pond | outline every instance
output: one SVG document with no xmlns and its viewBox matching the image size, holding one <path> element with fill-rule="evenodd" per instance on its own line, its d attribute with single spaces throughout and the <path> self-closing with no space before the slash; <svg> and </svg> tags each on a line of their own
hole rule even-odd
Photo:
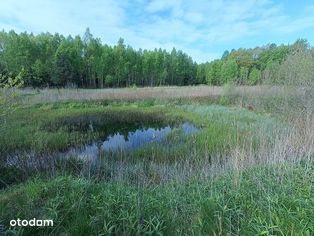
<svg viewBox="0 0 314 236">
<path fill-rule="evenodd" d="M 123 135 L 119 131 L 109 135 L 103 140 L 99 140 L 91 144 L 84 146 L 80 148 L 74 148 L 69 151 L 65 156 L 71 156 L 81 158 L 90 158 L 97 157 L 99 151 L 105 151 L 110 152 L 134 150 L 142 147 L 145 145 L 152 143 L 157 143 L 162 144 L 166 137 L 175 129 L 182 131 L 184 135 L 192 134 L 200 130 L 190 122 L 186 122 L 178 126 L 172 127 L 169 125 L 162 127 L 157 128 L 151 127 L 140 128 L 133 130 L 128 131 L 127 133 Z"/>
</svg>

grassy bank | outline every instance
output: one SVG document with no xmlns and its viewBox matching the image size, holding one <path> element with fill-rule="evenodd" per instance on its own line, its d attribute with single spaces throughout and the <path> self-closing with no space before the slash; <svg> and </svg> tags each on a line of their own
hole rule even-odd
<svg viewBox="0 0 314 236">
<path fill-rule="evenodd" d="M 174 182 L 165 185 L 133 186 L 126 183 L 100 182 L 70 177 L 57 177 L 50 181 L 44 181 L 37 179 L 1 192 L 0 199 L 1 208 L 0 213 L 3 232 L 14 235 L 21 232 L 27 235 L 58 235 L 62 234 L 75 235 L 133 235 L 140 234 L 163 235 L 306 235 L 310 236 L 314 233 L 313 222 L 313 207 L 314 201 L 313 186 L 308 184 L 313 180 L 313 165 L 280 165 L 249 168 L 239 175 L 233 171 L 222 174 L 211 174 L 197 178 L 191 178 L 184 183 Z M 54 227 L 49 228 L 7 228 L 9 219 L 31 219 L 33 218 L 54 219 Z"/>
<path fill-rule="evenodd" d="M 228 95 L 217 97 L 122 100 L 80 101 L 63 101 L 44 103 L 20 102 L 2 117 L 0 143 L 1 158 L 0 163 L 0 233 L 11 235 L 136 235 L 140 234 L 161 235 L 310 235 L 314 233 L 313 157 L 313 123 L 310 115 L 292 123 L 290 117 L 285 117 L 283 112 L 275 109 L 282 102 L 295 106 L 284 98 L 276 100 L 268 96 L 261 98 L 258 105 L 252 96 Z M 100 140 L 117 131 L 127 134 L 128 131 L 146 127 L 163 127 L 167 125 L 174 127 L 163 143 L 151 143 L 134 150 L 115 152 L 99 151 L 97 158 L 97 165 L 75 156 L 63 158 L 68 150 Z M 10 219 L 34 219 L 54 219 L 54 228 L 27 227 L 9 227 Z M 175 126 L 187 120 L 199 128 L 198 132 L 186 135 Z M 254 104 L 254 110 L 247 108 L 249 104 Z"/>
<path fill-rule="evenodd" d="M 235 96 L 243 96 L 258 95 L 259 97 L 280 96 L 288 92 L 286 88 L 281 86 L 236 86 L 228 85 L 224 87 L 216 86 L 199 85 L 197 86 L 176 86 L 142 87 L 116 88 L 96 89 L 23 89 L 18 92 L 22 95 L 23 101 L 21 102 L 28 104 L 34 104 L 51 102 L 78 101 L 110 101 L 117 100 L 121 101 L 136 100 L 160 99 L 162 100 L 173 99 L 188 98 L 192 99 L 199 98 L 218 97 L 223 95 L 227 92 Z M 302 94 L 299 88 L 291 88 L 289 91 L 290 94 Z"/>
</svg>

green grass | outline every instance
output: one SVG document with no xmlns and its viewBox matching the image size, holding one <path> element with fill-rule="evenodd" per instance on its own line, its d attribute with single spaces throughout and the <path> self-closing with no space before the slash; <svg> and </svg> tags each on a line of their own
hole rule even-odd
<svg viewBox="0 0 314 236">
<path fill-rule="evenodd" d="M 197 103 L 193 105 L 183 105 L 179 103 L 145 100 L 136 102 L 72 102 L 45 104 L 22 107 L 18 107 L 7 118 L 0 137 L 0 152 L 3 156 L 14 153 L 21 155 L 25 153 L 34 153 L 34 155 L 47 156 L 56 155 L 67 150 L 72 147 L 90 143 L 94 140 L 105 139 L 108 135 L 118 131 L 127 134 L 128 131 L 143 127 L 165 126 L 170 124 L 174 125 L 184 121 L 189 121 L 201 128 L 200 132 L 186 136 L 181 133 L 171 134 L 167 145 L 153 145 L 145 146 L 139 150 L 125 153 L 125 159 L 149 159 L 153 156 L 154 160 L 165 162 L 188 159 L 192 156 L 194 160 L 206 158 L 210 160 L 213 155 L 226 155 L 236 147 L 250 146 L 257 147 L 258 140 L 272 135 L 272 130 L 284 129 L 284 125 L 273 118 L 263 115 L 250 112 L 240 108 L 229 108 L 218 105 L 204 105 Z M 95 130 L 90 129 L 91 124 Z"/>
<path fill-rule="evenodd" d="M 120 106 L 95 103 L 66 103 L 64 104 L 47 104 L 36 106 L 22 108 L 18 108 L 7 117 L 5 125 L 1 128 L 2 134 L 0 137 L 0 152 L 2 155 L 16 151 L 32 151 L 48 153 L 54 151 L 62 151 L 77 144 L 87 143 L 91 141 L 96 134 L 92 134 L 83 129 L 71 130 L 71 126 L 77 126 L 79 125 L 87 127 L 91 123 L 99 123 L 111 127 L 115 125 L 127 124 L 131 125 L 135 123 L 144 124 L 168 122 L 166 123 L 174 123 L 177 117 L 165 116 L 160 107 L 145 107 L 143 103 L 133 106 L 128 106 L 120 103 Z"/>
<path fill-rule="evenodd" d="M 81 178 L 65 177 L 57 177 L 48 182 L 36 179 L 0 192 L 0 218 L 7 234 L 15 229 L 7 229 L 9 219 L 27 219 L 36 218 L 53 219 L 55 227 L 51 228 L 34 228 L 30 227 L 21 229 L 25 235 L 45 235 L 53 232 L 53 236 L 63 233 L 71 235 L 121 235 L 125 233 L 129 235 L 145 234 L 162 235 L 313 235 L 314 231 L 313 213 L 314 201 L 314 192 L 310 183 L 313 179 L 313 166 L 300 165 L 268 166 L 250 168 L 237 175 L 233 171 L 201 179 L 193 178 L 183 183 L 174 182 L 164 185 L 132 186 L 123 183 L 90 181 Z"/>
<path fill-rule="evenodd" d="M 155 235 L 314 235 L 314 218 L 313 163 L 311 159 L 302 162 L 276 161 L 277 156 L 272 156 L 273 163 L 261 162 L 258 158 L 272 152 L 277 137 L 283 137 L 292 130 L 291 124 L 283 122 L 264 112 L 260 113 L 240 108 L 212 104 L 212 100 L 204 98 L 189 100 L 183 99 L 127 101 L 61 102 L 32 105 L 18 105 L 4 117 L 5 122 L 0 123 L 0 235 Z M 180 129 L 174 129 L 166 138 L 166 143 L 145 145 L 137 150 L 113 153 L 100 152 L 97 167 L 91 167 L 86 160 L 79 160 L 75 158 L 63 159 L 64 151 L 105 137 L 117 129 L 126 131 L 144 126 L 177 125 L 185 121 L 191 122 L 200 128 L 199 132 L 185 136 Z M 9 220 L 14 219 L 34 219 L 54 219 L 54 228 L 21 227 L 9 227 Z M 41 168 L 6 166 L 1 162 L 8 155 L 19 155 L 18 164 L 33 158 L 52 165 Z"/>
<path fill-rule="evenodd" d="M 168 102 L 144 101 L 134 102 L 72 102 L 45 104 L 22 107 L 18 107 L 6 118 L 6 122 L 2 129 L 2 134 L 0 138 L 0 151 L 3 161 L 6 155 L 18 155 L 20 161 L 36 158 L 42 162 L 56 158 L 63 158 L 63 152 L 72 147 L 90 143 L 94 140 L 105 139 L 108 135 L 118 131 L 127 134 L 128 131 L 143 127 L 174 125 L 184 121 L 190 121 L 200 128 L 200 131 L 192 135 L 186 135 L 174 129 L 166 139 L 166 143 L 152 145 L 148 144 L 137 150 L 117 153 L 105 153 L 101 155 L 114 160 L 123 160 L 129 163 L 134 162 L 151 161 L 159 163 L 173 163 L 179 161 L 197 162 L 204 160 L 213 162 L 216 157 L 229 155 L 236 147 L 241 148 L 245 146 L 256 149 L 260 140 L 272 135 L 271 130 L 279 131 L 277 127 L 282 124 L 271 117 L 260 115 L 241 109 L 229 108 L 217 105 L 206 105 L 197 103 L 193 105 L 176 104 L 172 101 Z M 17 178 L 12 178 L 12 168 L 7 169 L 3 167 L 1 176 L 3 181 L 7 183 L 12 183 L 25 180 L 28 175 L 35 174 L 31 169 L 15 170 Z M 106 169 L 108 165 L 105 161 L 102 168 Z M 90 129 L 91 123 L 95 130 Z"/>
</svg>

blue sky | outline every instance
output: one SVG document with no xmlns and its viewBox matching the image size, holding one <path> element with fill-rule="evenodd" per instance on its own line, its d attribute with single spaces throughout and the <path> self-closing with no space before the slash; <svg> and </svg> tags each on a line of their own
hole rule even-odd
<svg viewBox="0 0 314 236">
<path fill-rule="evenodd" d="M 204 62 L 219 58 L 226 49 L 261 46 L 273 42 L 277 44 L 286 43 L 292 43 L 299 38 L 306 38 L 313 46 L 314 36 L 314 1 L 306 0 L 293 1 L 289 0 L 284 1 L 266 0 L 184 0 L 153 0 L 149 1 L 139 0 L 87 0 L 83 1 L 75 0 L 0 0 L 0 29 L 7 31 L 13 29 L 18 32 L 24 31 L 36 33 L 45 32 L 53 33 L 57 32 L 66 35 L 82 35 L 88 26 L 93 35 L 100 38 L 103 42 L 114 46 L 120 37 L 124 38 L 126 43 L 135 48 L 152 49 L 160 47 L 170 51 L 173 46 L 189 54 L 196 62 Z"/>
</svg>

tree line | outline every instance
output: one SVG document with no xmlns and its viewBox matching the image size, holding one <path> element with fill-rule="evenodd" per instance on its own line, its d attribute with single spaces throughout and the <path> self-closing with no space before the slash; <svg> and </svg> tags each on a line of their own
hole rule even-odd
<svg viewBox="0 0 314 236">
<path fill-rule="evenodd" d="M 198 65 L 197 71 L 198 81 L 205 81 L 211 85 L 222 85 L 226 83 L 231 83 L 239 85 L 275 84 L 299 84 L 306 81 L 308 82 L 314 79 L 314 51 L 306 39 L 298 39 L 293 45 L 283 45 L 269 44 L 265 46 L 252 49 L 242 49 L 227 51 L 224 52 L 221 59 L 216 60 Z"/>
<path fill-rule="evenodd" d="M 196 83 L 195 78 L 197 68 L 197 64 L 186 54 L 181 51 L 174 48 L 170 53 L 161 49 L 156 49 L 152 51 L 139 49 L 135 50 L 130 46 L 126 46 L 123 39 L 119 39 L 118 44 L 112 47 L 106 44 L 102 44 L 100 39 L 94 38 L 88 28 L 83 37 L 77 36 L 73 38 L 72 36 L 65 37 L 59 34 L 53 35 L 48 33 L 37 35 L 24 33 L 16 34 L 13 30 L 7 33 L 3 31 L 0 34 L 0 74 L 6 74 L 10 73 L 14 75 L 21 74 L 26 86 L 62 86 L 73 85 L 86 88 L 121 87 L 136 85 L 141 86 L 180 85 L 187 85 Z"/>
<path fill-rule="evenodd" d="M 18 75 L 22 77 L 25 86 L 40 87 L 59 86 L 57 87 L 71 86 L 87 88 L 122 87 L 135 86 L 186 85 L 199 84 L 220 85 L 230 82 L 243 85 L 255 85 L 267 82 L 276 83 L 284 83 L 287 77 L 287 69 L 291 70 L 294 64 L 302 62 L 302 66 L 295 65 L 295 70 L 302 68 L 313 72 L 313 50 L 306 40 L 297 40 L 293 45 L 279 45 L 272 44 L 252 49 L 242 49 L 225 51 L 220 59 L 198 65 L 190 56 L 180 50 L 173 48 L 171 52 L 162 49 L 148 50 L 135 50 L 120 38 L 116 46 L 111 46 L 102 43 L 100 39 L 94 37 L 88 28 L 83 36 L 68 37 L 58 34 L 43 33 L 38 35 L 30 34 L 25 32 L 18 34 L 13 31 L 8 32 L 0 31 L 0 72 L 1 76 L 13 77 Z"/>
</svg>

